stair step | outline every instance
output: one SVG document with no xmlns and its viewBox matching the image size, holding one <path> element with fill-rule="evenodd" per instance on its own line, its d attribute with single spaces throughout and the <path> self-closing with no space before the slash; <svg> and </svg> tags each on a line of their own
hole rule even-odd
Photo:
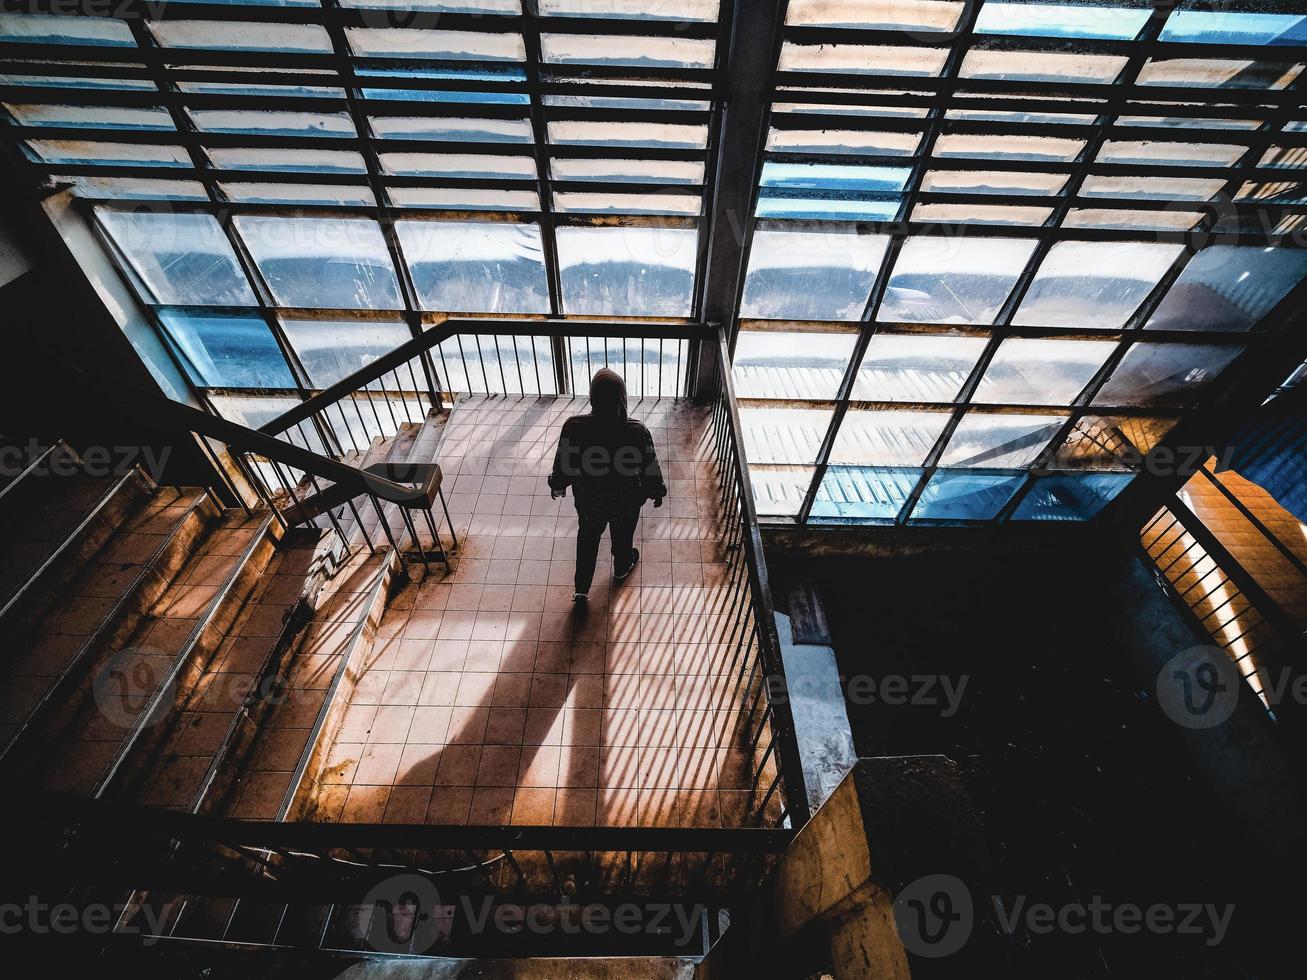
<svg viewBox="0 0 1307 980">
<path fill-rule="evenodd" d="M 37 745 L 42 733 L 64 722 L 78 690 L 89 686 L 98 650 L 121 643 L 136 630 L 141 619 L 166 591 L 220 512 L 205 490 L 165 488 L 158 491 L 141 511 L 121 526 L 112 540 L 64 590 L 60 612 L 42 622 L 39 636 L 13 638 L 18 653 L 0 667 L 5 680 L 0 698 L 0 758 L 7 769 L 18 772 L 33 754 L 44 755 L 45 744 Z"/>
<path fill-rule="evenodd" d="M 27 629 L 60 602 L 70 581 L 150 499 L 154 489 L 150 479 L 135 467 L 119 477 L 94 478 L 77 475 L 34 477 L 28 493 L 40 493 L 39 499 L 24 501 L 21 491 L 6 499 L 0 529 L 7 546 L 0 561 L 0 625 L 8 634 Z"/>
<path fill-rule="evenodd" d="M 108 790 L 132 752 L 139 748 L 146 759 L 174 702 L 189 695 L 203 667 L 240 611 L 240 606 L 270 558 L 281 529 L 269 515 L 227 513 L 209 533 L 130 634 L 99 649 L 92 681 L 82 688 L 68 723 L 47 731 L 52 743 L 59 746 L 49 757 L 45 788 L 100 795 Z"/>
</svg>

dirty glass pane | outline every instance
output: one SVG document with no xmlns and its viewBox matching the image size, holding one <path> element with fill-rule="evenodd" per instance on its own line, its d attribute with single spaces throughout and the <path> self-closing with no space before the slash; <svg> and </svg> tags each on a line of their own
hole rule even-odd
<svg viewBox="0 0 1307 980">
<path fill-rule="evenodd" d="M 539 211 L 539 199 L 535 191 L 485 190 L 454 188 L 420 188 L 390 187 L 388 192 L 391 202 L 398 207 L 428 208 L 442 210 L 498 210 Z"/>
<path fill-rule="evenodd" d="M 294 53 L 331 53 L 333 49 L 330 36 L 324 27 L 314 24 L 268 23 L 217 21 L 147 20 L 146 25 L 159 44 L 165 47 Z"/>
<path fill-rule="evenodd" d="M 794 517 L 800 509 L 815 472 L 812 466 L 758 466 L 751 457 L 748 469 L 750 481 L 758 514 L 764 517 Z"/>
<path fill-rule="evenodd" d="M 1159 39 L 1165 41 L 1224 44 L 1307 45 L 1307 16 L 1287 13 L 1222 10 L 1178 10 L 1168 20 Z"/>
<path fill-rule="evenodd" d="M 878 333 L 872 337 L 854 383 L 851 397 L 856 400 L 879 401 L 953 402 L 988 343 L 984 338 L 910 335 L 893 335 Z"/>
<path fill-rule="evenodd" d="M 1183 249 L 1183 245 L 1145 242 L 1066 242 L 1055 244 L 1041 265 L 1014 319 L 1016 324 L 1114 329 L 1123 326 L 1170 268 Z"/>
<path fill-rule="evenodd" d="M 939 76 L 948 55 L 948 47 L 922 47 L 844 44 L 802 45 L 786 40 L 782 49 L 779 66 L 779 71 L 817 72 L 919 76 Z"/>
<path fill-rule="evenodd" d="M 460 141 L 490 143 L 532 143 L 533 137 L 530 121 L 523 119 L 485 119 L 461 117 L 420 117 L 372 116 L 369 122 L 376 136 L 383 138 L 410 139 L 426 139 L 438 141 Z"/>
<path fill-rule="evenodd" d="M 175 130 L 170 114 L 166 110 L 156 107 L 128 108 L 104 106 L 85 106 L 5 103 L 4 107 L 18 124 L 26 126 L 75 127 L 99 129 L 157 130 L 162 131 Z"/>
<path fill-rule="evenodd" d="M 674 4 L 651 4 L 646 0 L 539 0 L 538 7 L 541 15 L 554 16 L 604 17 L 618 19 L 697 21 L 714 21 L 718 18 L 719 5 L 718 0 L 679 0 Z"/>
<path fill-rule="evenodd" d="M 704 163 L 700 161 L 679 161 L 600 159 L 578 159 L 556 158 L 551 161 L 551 170 L 554 180 L 610 181 L 617 183 L 702 184 L 704 177 Z"/>
<path fill-rule="evenodd" d="M 1074 208 L 1064 219 L 1062 227 L 1069 229 L 1078 228 L 1100 228 L 1130 230 L 1147 230 L 1188 231 L 1204 218 L 1204 213 L 1173 210 L 1139 210 Z"/>
<path fill-rule="evenodd" d="M 976 33 L 1071 38 L 1077 37 L 1128 40 L 1135 38 L 1150 16 L 1148 8 L 1033 3 L 991 2 L 987 0 L 981 10 L 975 26 Z"/>
<path fill-rule="evenodd" d="M 612 36 L 544 33 L 540 37 L 542 60 L 548 63 L 614 65 L 642 67 L 712 68 L 717 47 L 713 38 L 705 38 Z"/>
<path fill-rule="evenodd" d="M 950 31 L 954 29 L 966 5 L 960 0 L 790 0 L 786 12 L 786 23 L 791 25 L 853 28 L 877 30 Z"/>
<path fill-rule="evenodd" d="M 912 212 L 911 221 L 923 222 L 967 223 L 981 225 L 1010 225 L 1033 226 L 1041 225 L 1052 215 L 1052 208 L 988 205 L 918 204 Z"/>
<path fill-rule="evenodd" d="M 898 256 L 886 292 L 876 316 L 876 320 L 945 323 L 992 324 L 1034 250 L 1036 241 L 1029 239 L 947 237 L 940 236 L 914 236 L 905 242 Z"/>
<path fill-rule="evenodd" d="M 1159 343 L 1139 343 L 1132 345 L 1094 399 L 1094 405 L 1121 406 L 1188 406 L 1244 349 L 1238 346 Z"/>
<path fill-rule="evenodd" d="M 858 338 L 855 333 L 771 331 L 750 330 L 745 328 L 738 335 L 732 362 L 736 395 L 743 398 L 834 399 Z"/>
<path fill-rule="evenodd" d="M 1043 415 L 992 414 L 969 411 L 956 428 L 939 462 L 940 466 L 978 467 L 1024 469 L 1040 458 L 1067 420 L 1064 416 Z"/>
<path fill-rule="evenodd" d="M 23 145 L 28 156 L 44 163 L 72 166 L 89 165 L 113 166 L 126 165 L 157 167 L 191 167 L 191 159 L 183 147 L 175 145 L 160 145 L 79 140 L 28 139 Z"/>
<path fill-rule="evenodd" d="M 740 314 L 744 318 L 851 321 L 861 319 L 888 242 L 888 236 L 822 231 L 783 231 L 761 230 L 754 232 Z"/>
<path fill-rule="evenodd" d="M 77 17 L 32 13 L 0 13 L 0 39 L 24 43 L 123 46 L 135 46 L 135 41 L 127 22 L 106 17 Z"/>
<path fill-rule="evenodd" d="M 294 381 L 290 369 L 266 322 L 258 316 L 245 317 L 165 310 L 161 312 L 161 318 L 168 332 L 182 353 L 184 365 L 193 382 L 204 387 L 258 388 L 294 388 Z"/>
<path fill-rule="evenodd" d="M 1285 88 L 1302 72 L 1302 63 L 1282 63 L 1245 60 L 1177 59 L 1149 59 L 1139 74 L 1138 85 L 1214 87 L 1247 89 L 1251 88 L 1276 90 Z"/>
<path fill-rule="evenodd" d="M 416 28 L 383 28 L 347 27 L 345 30 L 351 50 L 358 56 L 389 58 L 418 58 L 459 61 L 525 61 L 525 48 L 521 35 L 511 32 L 478 32 Z"/>
<path fill-rule="evenodd" d="M 191 109 L 188 114 L 197 128 L 204 132 L 277 135 L 288 136 L 320 136 L 353 138 L 357 135 L 350 117 L 345 113 L 323 113 L 268 111 Z"/>
<path fill-rule="evenodd" d="M 1146 324 L 1146 329 L 1215 330 L 1248 330 L 1269 312 L 1307 273 L 1307 253 L 1302 250 L 1259 246 L 1213 245 L 1197 254 L 1187 265 Z"/>
<path fill-rule="evenodd" d="M 960 73 L 963 78 L 1060 82 L 1076 82 L 1104 84 L 1113 82 L 1127 63 L 1127 57 L 1112 55 L 1071 54 L 1022 51 L 980 50 L 973 49 L 964 58 Z"/>
<path fill-rule="evenodd" d="M 702 149 L 707 145 L 707 125 L 652 122 L 565 120 L 552 120 L 547 123 L 548 139 L 551 143 L 569 145 L 587 145 L 633 147 L 647 146 L 686 149 Z"/>
<path fill-rule="evenodd" d="M 1144 456 L 1156 446 L 1178 420 L 1165 418 L 1086 415 L 1078 420 L 1064 442 L 1056 451 L 1046 468 L 1061 470 L 1112 470 L 1125 472 L 1139 469 Z"/>
<path fill-rule="evenodd" d="M 1049 339 L 1009 338 L 1001 343 L 977 389 L 973 401 L 984 404 L 1023 404 L 1065 407 L 1077 396 L 1116 348 L 1116 342 Z"/>
<path fill-rule="evenodd" d="M 872 130 L 806 129 L 779 129 L 773 128 L 768 135 L 767 150 L 774 152 L 867 155 L 877 156 L 898 155 L 910 155 L 916 151 L 921 141 L 921 133 L 884 132 Z M 767 161 L 763 166 L 795 166 L 795 164 L 786 164 Z"/>
<path fill-rule="evenodd" d="M 1039 161 L 1055 161 L 1066 162 L 1074 160 L 1085 146 L 1084 140 L 1036 136 L 1002 135 L 942 134 L 935 144 L 935 155 L 942 158 L 965 157 Z"/>
<path fill-rule="evenodd" d="M 390 257 L 378 223 L 360 218 L 298 218 L 239 216 L 234 221 L 277 302 L 284 306 L 361 309 L 399 309 L 403 307 Z"/>
<path fill-rule="evenodd" d="M 1024 476 L 976 473 L 960 470 L 939 470 L 933 475 L 911 515 L 910 519 L 955 520 L 993 520 L 1024 482 Z"/>
<path fill-rule="evenodd" d="M 1236 144 L 1223 144 L 1168 141 L 1136 141 L 1108 140 L 1101 148 L 1097 158 L 1099 162 L 1119 164 L 1133 164 L 1150 166 L 1167 165 L 1199 166 L 1203 167 L 1226 166 L 1236 163 L 1247 151 L 1248 147 Z"/>
<path fill-rule="evenodd" d="M 1088 197 L 1137 197 L 1143 199 L 1207 201 L 1222 191 L 1225 182 L 1217 178 L 1112 176 L 1089 175 L 1081 188 L 1081 195 Z"/>
<path fill-rule="evenodd" d="M 423 309 L 449 313 L 544 313 L 550 309 L 539 226 L 493 222 L 398 221 L 395 227 Z"/>
<path fill-rule="evenodd" d="M 887 466 L 921 466 L 951 418 L 950 412 L 891 411 L 850 409 L 844 416 L 831 451 L 830 462 L 836 464 Z"/>
<path fill-rule="evenodd" d="M 331 185 L 289 184 L 254 182 L 231 182 L 220 184 L 220 188 L 229 201 L 240 203 L 263 203 L 305 205 L 334 205 L 376 206 L 370 188 L 360 185 Z"/>
<path fill-rule="evenodd" d="M 576 314 L 634 316 L 689 316 L 698 240 L 697 230 L 649 226 L 583 227 L 557 227 L 556 234 L 565 313 Z"/>
<path fill-rule="evenodd" d="M 536 170 L 534 158 L 523 155 L 478 154 L 453 154 L 394 152 L 379 154 L 383 172 L 396 175 L 515 179 L 536 179 Z"/>
<path fill-rule="evenodd" d="M 324 388 L 359 370 L 412 338 L 407 325 L 397 322 L 384 322 L 282 319 L 282 327 L 314 387 Z M 406 369 L 400 368 L 399 375 L 401 383 L 407 386 L 413 384 Z M 420 372 L 416 379 L 419 384 L 424 383 Z"/>
<path fill-rule="evenodd" d="M 158 303 L 173 305 L 255 305 L 256 300 L 221 227 L 212 215 L 143 210 L 127 212 L 101 208 L 96 211 L 98 219 Z"/>
<path fill-rule="evenodd" d="M 339 150 L 324 150 L 273 148 L 227 148 L 211 147 L 205 151 L 215 166 L 223 169 L 264 170 L 282 172 L 319 172 L 364 174 L 368 171 L 362 157 L 358 152 Z"/>
<path fill-rule="evenodd" d="M 1064 174 L 1026 173 L 1004 171 L 960 170 L 929 170 L 923 178 L 922 191 L 985 194 L 1024 194 L 1042 196 L 1057 194 L 1069 178 Z"/>
</svg>

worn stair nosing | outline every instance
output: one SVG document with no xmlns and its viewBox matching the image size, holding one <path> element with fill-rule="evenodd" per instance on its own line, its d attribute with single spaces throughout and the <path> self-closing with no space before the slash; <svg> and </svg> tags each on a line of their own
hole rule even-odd
<svg viewBox="0 0 1307 980">
<path fill-rule="evenodd" d="M 139 599 L 144 586 L 151 576 L 158 574 L 158 567 L 162 559 L 179 541 L 193 518 L 198 517 L 207 506 L 215 509 L 212 519 L 216 520 L 219 513 L 208 491 L 198 495 L 147 559 L 142 563 L 136 576 L 93 631 L 86 636 L 63 670 L 47 688 L 45 693 L 0 751 L 0 767 L 9 764 L 24 735 L 41 728 L 49 719 L 44 717 L 49 710 L 67 707 L 67 695 L 75 680 L 79 686 L 84 661 L 113 633 L 120 628 L 124 617 Z M 160 578 L 163 584 L 160 593 L 165 592 L 174 578 Z"/>
<path fill-rule="evenodd" d="M 89 795 L 96 800 L 105 797 L 114 783 L 115 778 L 147 729 L 152 726 L 149 719 L 158 711 L 198 649 L 206 631 L 214 627 L 214 623 L 232 598 L 237 584 L 249 568 L 258 550 L 271 535 L 274 543 L 280 538 L 281 526 L 270 513 L 262 521 L 245 549 L 236 561 L 217 592 L 208 604 L 175 657 L 167 674 L 162 678 L 150 700 L 141 712 Z"/>
</svg>

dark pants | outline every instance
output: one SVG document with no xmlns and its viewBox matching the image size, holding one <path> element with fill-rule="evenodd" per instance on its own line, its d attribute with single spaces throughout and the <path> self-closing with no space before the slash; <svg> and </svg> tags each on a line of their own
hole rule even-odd
<svg viewBox="0 0 1307 980">
<path fill-rule="evenodd" d="M 615 572 L 625 570 L 630 563 L 632 555 L 632 543 L 640 512 L 640 505 L 635 505 L 626 514 L 611 518 L 604 516 L 592 517 L 579 515 L 579 523 L 576 556 L 575 591 L 583 593 L 588 592 L 594 575 L 601 536 L 606 526 L 610 529 L 612 554 Z"/>
</svg>

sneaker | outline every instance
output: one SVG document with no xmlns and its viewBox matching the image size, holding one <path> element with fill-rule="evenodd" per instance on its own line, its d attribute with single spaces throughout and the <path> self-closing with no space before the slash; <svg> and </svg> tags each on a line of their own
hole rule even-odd
<svg viewBox="0 0 1307 980">
<path fill-rule="evenodd" d="M 628 566 L 621 572 L 614 575 L 615 579 L 620 581 L 626 578 L 635 567 L 639 560 L 640 554 L 638 549 L 632 547 L 631 556 L 631 560 Z"/>
<path fill-rule="evenodd" d="M 588 602 L 588 594 L 584 592 L 574 592 L 573 599 L 574 603 L 583 604 Z"/>
</svg>

